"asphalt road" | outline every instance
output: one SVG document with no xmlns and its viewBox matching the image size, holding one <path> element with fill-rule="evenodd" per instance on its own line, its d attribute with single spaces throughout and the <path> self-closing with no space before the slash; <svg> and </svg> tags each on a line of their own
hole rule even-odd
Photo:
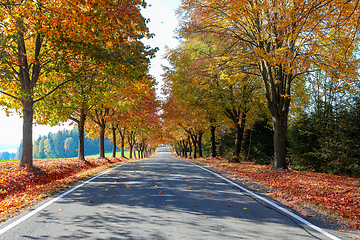
<svg viewBox="0 0 360 240">
<path fill-rule="evenodd" d="M 86 183 L 73 188 L 61 196 L 51 198 L 16 217 L 0 225 L 0 239 L 110 239 L 265 239 L 332 239 L 327 236 L 299 221 L 281 212 L 272 206 L 257 199 L 218 177 L 188 162 L 171 157 L 166 148 L 161 148 L 157 156 L 153 158 L 129 163 L 121 165 Z M 329 229 L 323 229 L 327 232 L 339 236 L 336 232 Z"/>
</svg>

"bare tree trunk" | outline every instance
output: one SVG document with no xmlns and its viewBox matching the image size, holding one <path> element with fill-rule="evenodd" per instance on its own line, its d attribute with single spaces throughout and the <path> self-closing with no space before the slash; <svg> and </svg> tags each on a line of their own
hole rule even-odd
<svg viewBox="0 0 360 240">
<path fill-rule="evenodd" d="M 121 145 L 120 143 L 121 150 L 121 157 L 124 158 L 125 158 L 124 152 L 125 142 L 125 129 L 123 132 L 120 128 L 119 130 L 120 135 L 121 139 Z"/>
<path fill-rule="evenodd" d="M 189 156 L 193 155 L 192 154 L 192 148 L 191 139 L 190 135 L 188 135 L 188 139 L 189 151 Z"/>
<path fill-rule="evenodd" d="M 192 140 L 193 144 L 194 151 L 194 155 L 193 156 L 195 160 L 197 157 L 197 145 L 196 134 L 195 136 L 191 135 Z"/>
<path fill-rule="evenodd" d="M 244 132 L 246 120 L 246 114 L 244 113 L 243 112 L 241 121 L 236 120 L 234 123 L 235 123 L 236 135 L 236 139 L 235 143 L 234 152 L 232 160 L 232 162 L 239 162 L 240 160 L 239 158 L 242 146 L 242 143 Z"/>
<path fill-rule="evenodd" d="M 133 147 L 131 144 L 129 147 L 129 154 L 130 152 L 129 158 L 132 159 L 133 157 L 132 158 Z"/>
<path fill-rule="evenodd" d="M 210 128 L 211 136 L 211 157 L 214 158 L 215 158 L 217 154 L 216 153 L 216 135 L 215 137 L 216 132 L 216 128 L 215 126 L 211 126 Z"/>
<path fill-rule="evenodd" d="M 23 105 L 23 140 L 22 153 L 20 161 L 20 167 L 29 167 L 29 168 L 33 167 L 33 153 L 32 138 L 33 116 L 33 101 L 34 100 L 30 99 L 28 100 L 24 100 L 22 101 Z"/>
<path fill-rule="evenodd" d="M 112 134 L 113 146 L 112 157 L 115 158 L 116 158 L 117 145 L 116 136 L 116 129 L 118 129 L 114 126 L 112 126 Z"/>
<path fill-rule="evenodd" d="M 100 129 L 100 158 L 105 158 L 104 140 L 105 138 L 105 124 L 104 122 L 100 124 L 99 123 Z"/>
<path fill-rule="evenodd" d="M 284 128 L 281 124 L 276 121 L 273 120 L 274 138 L 274 154 L 275 152 L 274 159 L 274 164 L 276 169 L 287 169 L 286 154 L 286 128 Z"/>
<path fill-rule="evenodd" d="M 203 157 L 202 150 L 202 137 L 204 133 L 205 132 L 199 131 L 197 134 L 197 141 L 198 149 L 199 157 L 201 158 Z"/>
<path fill-rule="evenodd" d="M 84 150 L 85 140 L 85 123 L 86 115 L 84 110 L 82 109 L 80 113 L 80 119 L 78 122 L 79 139 L 78 154 L 78 158 L 81 160 L 85 160 L 85 154 Z"/>
</svg>

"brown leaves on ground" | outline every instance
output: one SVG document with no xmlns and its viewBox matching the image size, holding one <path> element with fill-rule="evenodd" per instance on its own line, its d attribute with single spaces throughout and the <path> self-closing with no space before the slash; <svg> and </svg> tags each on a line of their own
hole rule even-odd
<svg viewBox="0 0 360 240">
<path fill-rule="evenodd" d="M 226 160 L 222 159 L 205 159 L 196 159 L 197 162 L 217 169 L 225 172 L 231 175 L 231 179 L 236 180 L 240 180 L 245 184 L 251 181 L 261 185 L 269 189 L 267 194 L 272 197 L 291 207 L 302 206 L 310 207 L 319 212 L 324 213 L 331 217 L 347 222 L 350 228 L 360 228 L 360 179 L 321 173 L 311 172 L 304 172 L 292 170 L 280 171 L 274 171 L 270 170 L 270 166 L 257 165 L 252 163 L 245 162 L 239 163 L 230 163 Z"/>
<path fill-rule="evenodd" d="M 57 192 L 75 182 L 91 174 L 98 172 L 126 160 L 119 158 L 102 159 L 90 159 L 86 162 L 76 159 L 62 159 L 40 160 L 35 160 L 34 165 L 35 167 L 31 169 L 18 167 L 18 162 L 6 162 L 0 164 L 0 221 L 3 221 L 12 216 L 21 209 L 41 199 L 52 195 L 53 192 Z"/>
</svg>

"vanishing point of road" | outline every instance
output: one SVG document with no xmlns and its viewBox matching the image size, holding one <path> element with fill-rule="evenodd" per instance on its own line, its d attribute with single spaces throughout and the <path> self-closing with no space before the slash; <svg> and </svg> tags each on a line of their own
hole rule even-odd
<svg viewBox="0 0 360 240">
<path fill-rule="evenodd" d="M 0 239 L 16 240 L 25 239 L 107 239 L 134 239 L 138 240 L 159 239 L 212 239 L 216 240 L 227 239 L 302 239 L 339 239 L 341 233 L 334 230 L 315 227 L 302 218 L 290 216 L 270 200 L 260 199 L 217 174 L 213 173 L 190 162 L 171 157 L 167 148 L 160 148 L 158 154 L 153 158 L 122 164 L 68 190 L 62 194 L 51 198 L 0 225 Z"/>
</svg>

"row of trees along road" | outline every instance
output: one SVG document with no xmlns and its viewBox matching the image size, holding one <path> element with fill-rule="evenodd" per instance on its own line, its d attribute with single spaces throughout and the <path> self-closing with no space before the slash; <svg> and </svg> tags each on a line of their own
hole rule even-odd
<svg viewBox="0 0 360 240">
<path fill-rule="evenodd" d="M 100 157 L 104 157 L 103 139 L 106 134 L 113 134 L 114 139 L 119 135 L 122 139 L 130 132 L 140 143 L 149 144 L 152 132 L 157 123 L 156 110 L 158 104 L 155 98 L 155 81 L 148 75 L 149 60 L 154 54 L 155 50 L 143 45 L 140 39 L 152 37 L 146 25 L 147 21 L 140 13 L 141 8 L 147 7 L 144 0 L 130 0 L 68 1 L 61 0 L 17 1 L 2 1 L 0 5 L 1 22 L 0 55 L 1 76 L 0 81 L 1 105 L 8 111 L 15 110 L 21 113 L 23 120 L 23 141 L 20 167 L 33 167 L 32 122 L 54 125 L 62 121 L 71 120 L 79 127 L 79 159 L 84 159 L 84 131 L 88 126 L 89 134 L 100 135 Z M 134 111 L 141 114 L 133 114 Z"/>
<path fill-rule="evenodd" d="M 181 21 L 178 33 L 182 41 L 177 49 L 168 49 L 167 59 L 171 62 L 171 68 L 166 68 L 164 93 L 168 96 L 163 105 L 163 117 L 167 125 L 167 137 L 178 143 L 184 149 L 188 148 L 191 141 L 195 155 L 202 155 L 202 136 L 210 129 L 211 155 L 216 157 L 216 128 L 223 132 L 227 129 L 234 128 L 236 135 L 232 161 L 238 161 L 244 134 L 264 113 L 271 119 L 274 136 L 274 166 L 278 169 L 287 169 L 286 147 L 289 116 L 293 121 L 298 115 L 299 109 L 306 113 L 309 109 L 304 109 L 310 91 L 305 91 L 314 81 L 312 73 L 322 71 L 341 88 L 346 89 L 347 94 L 354 94 L 356 90 L 355 84 L 358 80 L 358 68 L 359 62 L 356 58 L 356 52 L 359 41 L 359 2 L 355 0 L 304 1 L 300 0 L 291 1 L 283 0 L 264 1 L 220 0 L 183 0 L 178 12 Z"/>
</svg>

